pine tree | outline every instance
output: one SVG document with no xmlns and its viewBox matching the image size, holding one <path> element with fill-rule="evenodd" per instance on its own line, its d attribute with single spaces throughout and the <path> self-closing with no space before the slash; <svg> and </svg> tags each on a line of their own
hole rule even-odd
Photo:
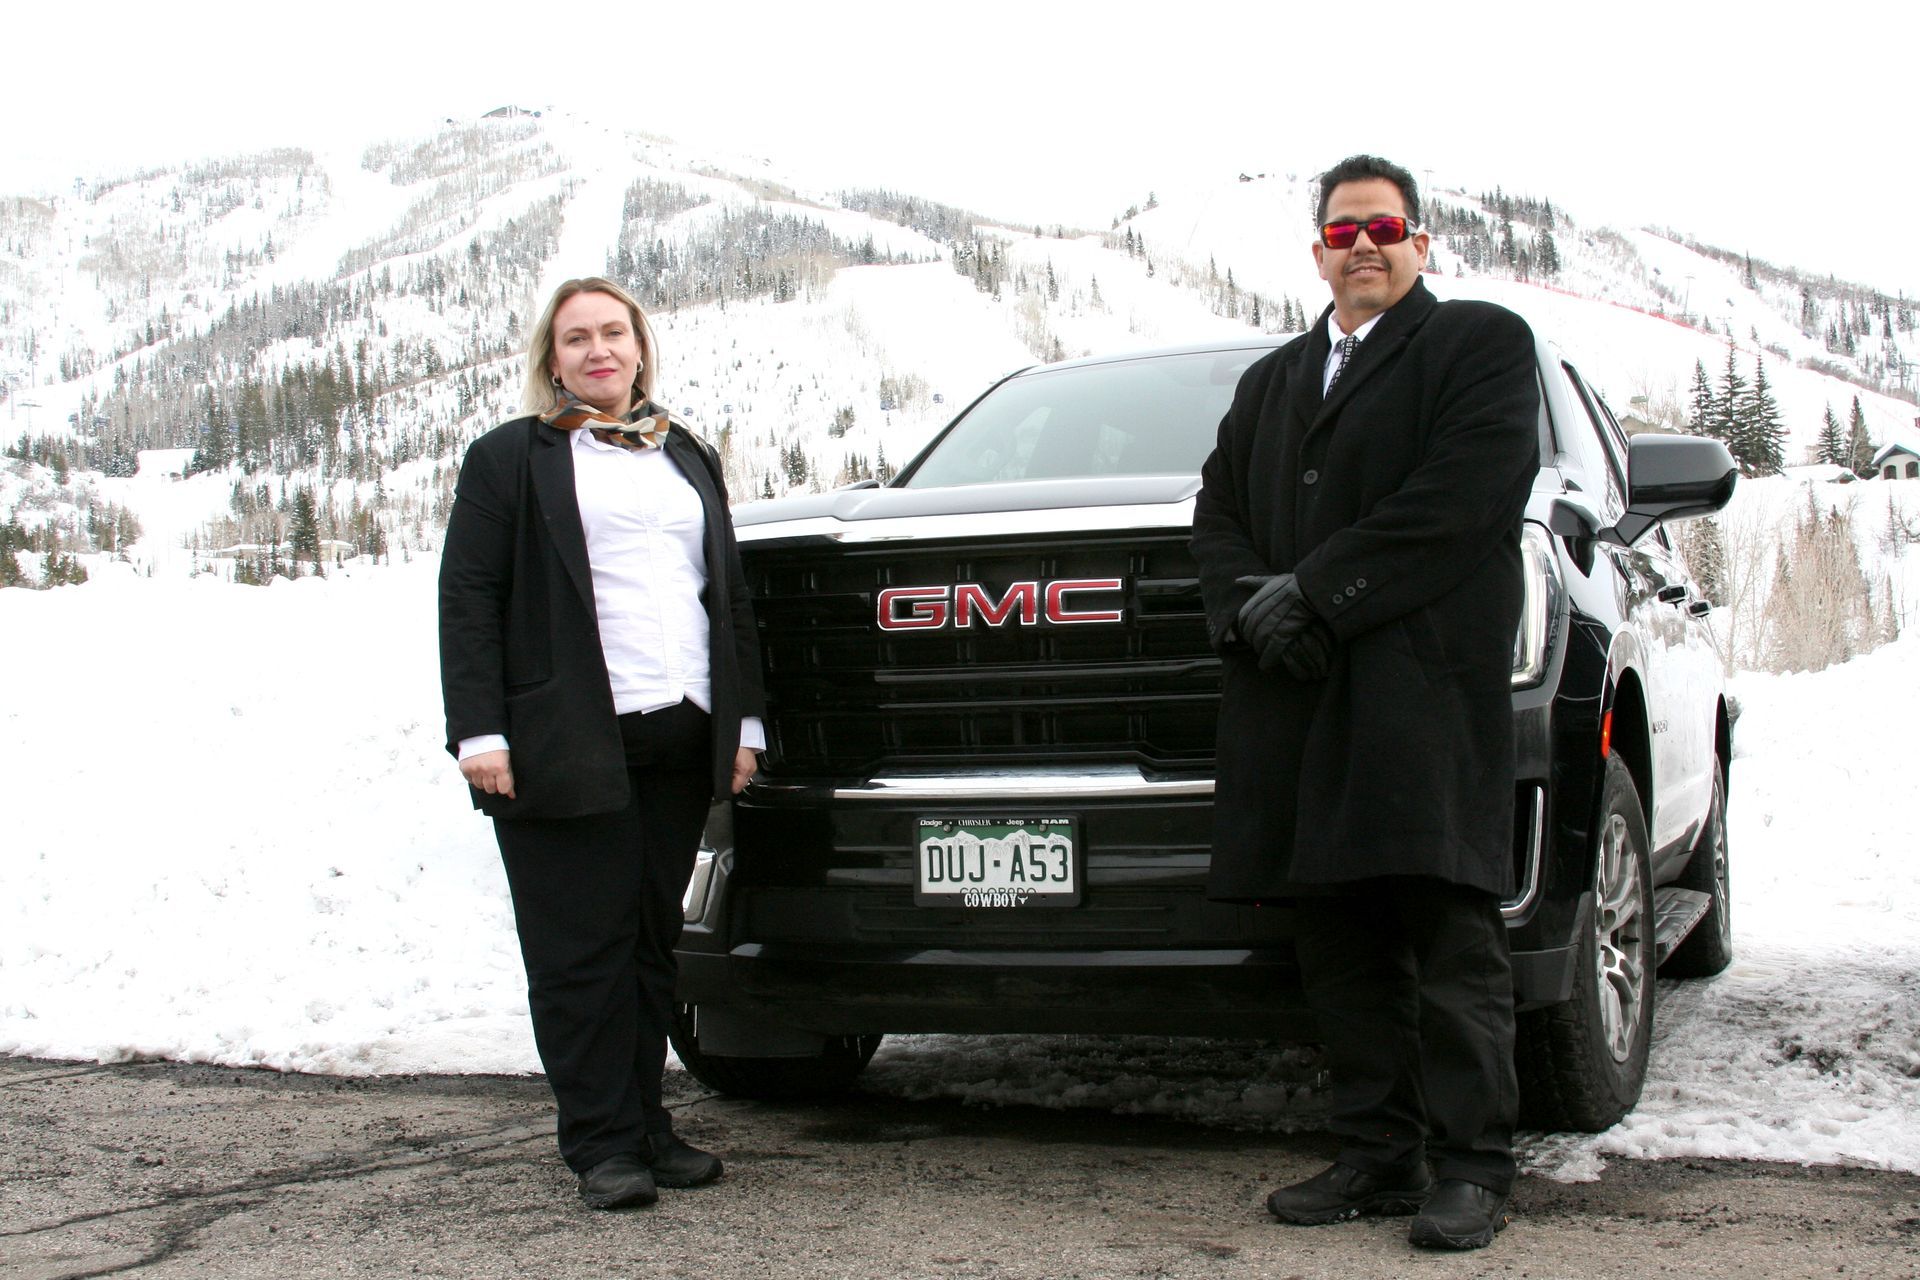
<svg viewBox="0 0 1920 1280">
<path fill-rule="evenodd" d="M 1717 410 L 1717 401 L 1703 363 L 1696 359 L 1696 370 L 1690 396 L 1689 415 L 1689 426 L 1695 434 L 1710 435 Z"/>
<path fill-rule="evenodd" d="M 16 553 L 27 548 L 27 540 L 25 530 L 16 520 L 9 518 L 5 524 L 0 524 L 0 588 L 25 586 L 29 585 L 26 573 L 20 566 Z"/>
<path fill-rule="evenodd" d="M 1725 551 L 1717 521 L 1710 517 L 1677 525 L 1682 555 L 1703 596 L 1716 605 L 1724 605 Z"/>
<path fill-rule="evenodd" d="M 1847 464 L 1851 467 L 1858 476 L 1865 478 L 1874 475 L 1874 459 L 1875 447 L 1868 433 L 1860 400 L 1856 394 L 1852 401 L 1847 447 Z"/>
<path fill-rule="evenodd" d="M 1772 475 L 1781 473 L 1785 464 L 1784 448 L 1787 433 L 1780 415 L 1777 402 L 1772 396 L 1766 378 L 1763 359 L 1756 355 L 1756 370 L 1741 431 L 1741 441 L 1744 447 L 1743 467 L 1749 475 Z"/>
<path fill-rule="evenodd" d="M 1736 348 L 1730 340 L 1727 346 L 1727 362 L 1721 387 L 1715 399 L 1715 411 L 1708 434 L 1722 441 L 1739 456 L 1735 445 L 1741 436 L 1742 416 L 1747 405 L 1748 384 L 1738 371 L 1736 363 Z"/>
<path fill-rule="evenodd" d="M 1816 458 L 1820 462 L 1844 466 L 1848 463 L 1846 444 L 1840 423 L 1829 401 L 1825 406 L 1822 426 L 1818 438 Z"/>
<path fill-rule="evenodd" d="M 190 475 L 226 467 L 234 458 L 234 437 L 223 408 L 214 392 L 209 389 L 204 404 L 201 440 L 186 469 Z"/>
<path fill-rule="evenodd" d="M 1562 267 L 1555 242 L 1550 231 L 1545 225 L 1538 229 L 1534 238 L 1533 254 L 1534 264 L 1541 275 L 1548 278 L 1556 277 Z"/>
<path fill-rule="evenodd" d="M 303 486 L 294 494 L 289 524 L 290 560 L 296 561 L 304 557 L 318 569 L 320 558 L 320 534 L 315 501 L 311 489 Z"/>
</svg>

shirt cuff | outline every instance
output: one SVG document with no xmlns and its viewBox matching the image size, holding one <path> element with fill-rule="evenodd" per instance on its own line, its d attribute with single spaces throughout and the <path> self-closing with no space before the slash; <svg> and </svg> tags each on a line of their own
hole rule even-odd
<svg viewBox="0 0 1920 1280">
<path fill-rule="evenodd" d="M 509 749 L 506 737 L 501 734 L 485 734 L 461 740 L 458 745 L 458 760 L 463 761 L 473 756 L 492 751 L 504 751 Z"/>
<path fill-rule="evenodd" d="M 766 747 L 765 727 L 762 718 L 753 716 L 742 717 L 740 733 L 740 746 L 757 751 L 764 751 Z"/>
</svg>

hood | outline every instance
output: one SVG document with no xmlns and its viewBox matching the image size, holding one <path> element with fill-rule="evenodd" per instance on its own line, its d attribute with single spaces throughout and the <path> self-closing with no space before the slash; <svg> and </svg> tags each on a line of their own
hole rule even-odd
<svg viewBox="0 0 1920 1280">
<path fill-rule="evenodd" d="M 740 531 L 771 524 L 832 521 L 850 524 L 929 517 L 1120 508 L 1171 508 L 1174 515 L 1195 496 L 1201 484 L 1198 475 L 1182 474 L 1079 478 L 919 489 L 875 487 L 748 502 L 732 508 L 733 523 Z M 1108 523 L 1088 511 L 1095 524 Z"/>
</svg>

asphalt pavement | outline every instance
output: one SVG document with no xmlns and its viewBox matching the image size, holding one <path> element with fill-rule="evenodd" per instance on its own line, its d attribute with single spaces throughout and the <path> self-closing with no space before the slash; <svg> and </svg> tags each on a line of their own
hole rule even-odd
<svg viewBox="0 0 1920 1280">
<path fill-rule="evenodd" d="M 1512 1200 L 1514 1224 L 1485 1252 L 1453 1255 L 1412 1250 L 1401 1218 L 1305 1229 L 1278 1226 L 1261 1207 L 1267 1189 L 1312 1174 L 1332 1153 L 1325 1135 L 1251 1135 L 1102 1111 L 984 1108 L 855 1094 L 823 1103 L 770 1105 L 715 1098 L 678 1070 L 667 1079 L 680 1133 L 728 1161 L 728 1177 L 708 1189 L 663 1192 L 656 1207 L 603 1214 L 584 1209 L 552 1143 L 552 1103 L 540 1078 L 446 1077 L 330 1078 L 172 1063 L 83 1064 L 0 1058 L 0 1278 L 189 1277 L 833 1277 L 1150 1278 L 1327 1277 L 1920 1277 L 1920 1179 L 1909 1174 L 1720 1161 L 1612 1162 L 1597 1182 L 1565 1184 L 1523 1177 Z"/>
</svg>

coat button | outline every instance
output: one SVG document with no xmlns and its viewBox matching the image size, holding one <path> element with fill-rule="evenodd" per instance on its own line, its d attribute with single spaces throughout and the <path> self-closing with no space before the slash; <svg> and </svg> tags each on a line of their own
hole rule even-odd
<svg viewBox="0 0 1920 1280">
<path fill-rule="evenodd" d="M 1318 472 L 1314 469 L 1308 469 L 1303 474 L 1301 478 L 1303 484 L 1310 486 L 1318 482 Z"/>
<path fill-rule="evenodd" d="M 1337 607 L 1343 603 L 1343 596 L 1337 592 L 1336 594 L 1332 599 L 1332 604 Z"/>
<path fill-rule="evenodd" d="M 1355 586 L 1363 590 L 1367 585 L 1367 580 L 1363 577 L 1356 579 Z"/>
<path fill-rule="evenodd" d="M 1350 586 L 1345 589 L 1344 595 L 1348 598 L 1351 598 L 1357 594 L 1357 588 Z"/>
</svg>

